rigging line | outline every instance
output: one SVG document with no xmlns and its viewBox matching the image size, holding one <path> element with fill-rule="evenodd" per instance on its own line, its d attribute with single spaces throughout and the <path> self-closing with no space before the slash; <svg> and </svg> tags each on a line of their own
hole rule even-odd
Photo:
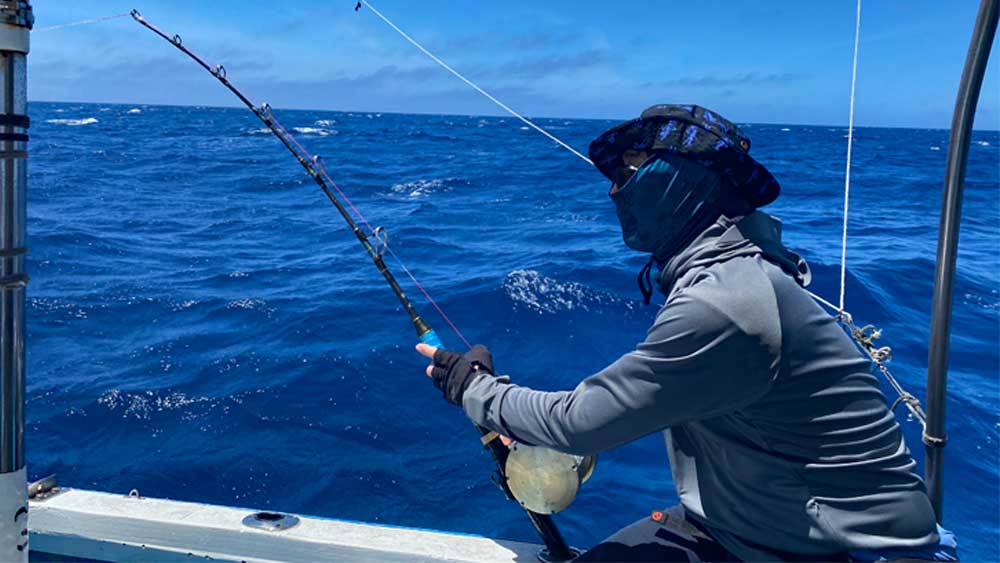
<svg viewBox="0 0 1000 563">
<path fill-rule="evenodd" d="M 846 261 L 850 184 L 851 161 L 853 140 L 855 97 L 858 59 L 861 16 L 861 6 L 862 0 L 857 0 L 856 24 L 855 31 L 849 113 L 848 139 L 846 163 L 842 235 L 840 279 L 839 309 L 844 311 L 845 301 L 846 277 Z"/>
<path fill-rule="evenodd" d="M 818 302 L 826 306 L 836 313 L 840 313 L 843 312 L 843 309 L 838 307 L 829 301 L 823 298 L 817 294 L 807 289 L 806 288 L 806 292 Z"/>
<path fill-rule="evenodd" d="M 48 31 L 97 23 L 113 19 L 129 16 L 131 12 L 126 12 L 119 14 L 111 15 L 85 20 L 39 28 L 33 30 L 33 33 Z"/>
<path fill-rule="evenodd" d="M 926 415 L 919 401 L 902 386 L 885 364 L 889 359 L 889 352 L 883 353 L 883 349 L 876 349 L 870 340 L 866 342 L 863 338 L 865 332 L 854 324 L 853 319 L 849 313 L 811 291 L 807 289 L 805 291 L 818 302 L 827 307 L 837 314 L 837 319 L 847 330 L 855 344 L 863 351 L 876 366 L 886 379 L 899 397 L 893 404 L 893 411 L 895 405 L 901 403 L 905 405 L 911 414 L 915 418 L 926 428 Z"/>
<path fill-rule="evenodd" d="M 594 165 L 589 158 L 555 136 L 511 108 L 467 78 L 432 53 L 397 26 L 366 0 L 360 0 L 360 3 L 370 9 L 373 13 L 414 46 L 443 68 L 487 98 L 495 104 L 540 133 L 544 135 L 589 164 Z"/>
</svg>

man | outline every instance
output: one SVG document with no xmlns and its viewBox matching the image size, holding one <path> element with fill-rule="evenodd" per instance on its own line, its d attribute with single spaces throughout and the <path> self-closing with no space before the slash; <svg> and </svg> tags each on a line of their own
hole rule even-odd
<svg viewBox="0 0 1000 563">
<path fill-rule="evenodd" d="M 805 262 L 780 244 L 780 222 L 756 209 L 776 199 L 780 186 L 767 169 L 749 156 L 750 141 L 736 126 L 711 111 L 695 106 L 659 105 L 599 136 L 589 148 L 597 168 L 613 182 L 610 190 L 627 246 L 652 256 L 638 279 L 647 303 L 652 292 L 651 269 L 658 267 L 657 285 L 666 298 L 643 342 L 602 371 L 583 380 L 573 391 L 541 392 L 511 384 L 506 377 L 496 377 L 488 350 L 480 345 L 463 355 L 419 344 L 418 351 L 434 359 L 427 371 L 448 401 L 461 406 L 474 422 L 514 440 L 579 455 L 594 454 L 659 430 L 664 433 L 680 506 L 634 523 L 580 557 L 579 561 L 614 560 L 701 561 L 956 559 L 952 535 L 936 527 L 933 511 L 897 423 L 864 359 L 845 332 L 806 293 L 810 272 Z"/>
</svg>

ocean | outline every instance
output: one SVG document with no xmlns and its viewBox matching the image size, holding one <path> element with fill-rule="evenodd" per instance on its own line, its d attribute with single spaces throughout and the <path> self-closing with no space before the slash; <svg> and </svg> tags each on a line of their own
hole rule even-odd
<svg viewBox="0 0 1000 563">
<path fill-rule="evenodd" d="M 425 376 L 411 323 L 341 218 L 277 140 L 245 109 L 33 102 L 30 106 L 27 404 L 26 445 L 30 478 L 56 473 L 61 485 L 177 499 L 538 541 L 522 511 L 490 483 L 492 462 L 460 410 L 446 403 Z M 658 307 L 643 305 L 634 278 L 646 258 L 625 248 L 602 175 L 513 118 L 276 110 L 276 114 L 310 151 L 324 156 L 329 172 L 372 224 L 386 228 L 390 245 L 469 339 L 490 346 L 498 369 L 520 384 L 547 390 L 568 389 L 628 351 L 642 338 Z M 852 173 L 846 304 L 858 324 L 876 324 L 893 351 L 892 370 L 910 391 L 923 398 L 936 242 L 948 134 L 946 130 L 857 128 Z M 978 131 L 970 150 L 955 296 L 950 363 L 945 474 L 945 525 L 957 533 L 965 560 L 998 560 L 1000 429 L 1000 133 Z M 837 301 L 846 139 L 845 127 L 749 124 L 754 155 L 774 172 L 784 192 L 767 210 L 783 220 L 785 242 L 811 262 L 814 292 Z M 603 454 L 577 502 L 555 518 L 571 543 L 586 548 L 630 522 L 676 502 L 662 439 L 653 435 Z M 613 121 L 539 118 L 539 124 L 580 150 Z M 391 260 L 405 290 L 446 342 L 459 349 L 460 342 Z M 897 413 L 922 473 L 920 429 L 900 407 Z"/>
</svg>

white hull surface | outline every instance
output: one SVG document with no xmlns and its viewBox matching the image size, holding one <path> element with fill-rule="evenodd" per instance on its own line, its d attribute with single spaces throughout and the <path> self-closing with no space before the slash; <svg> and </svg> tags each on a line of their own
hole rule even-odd
<svg viewBox="0 0 1000 563">
<path fill-rule="evenodd" d="M 397 562 L 446 561 L 479 562 L 534 562 L 540 546 L 527 543 L 489 539 L 485 537 L 301 516 L 297 525 L 276 531 L 247 527 L 242 521 L 255 512 L 245 509 L 70 489 L 65 489 L 49 498 L 31 501 L 29 523 L 32 558 L 45 560 L 45 554 L 99 561 L 168 561 L 209 560 L 258 562 L 375 561 Z"/>
</svg>

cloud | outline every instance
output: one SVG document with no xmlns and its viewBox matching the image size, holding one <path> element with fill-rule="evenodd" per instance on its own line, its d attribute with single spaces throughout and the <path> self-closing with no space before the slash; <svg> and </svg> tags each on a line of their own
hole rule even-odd
<svg viewBox="0 0 1000 563">
<path fill-rule="evenodd" d="M 539 50 L 554 47 L 564 48 L 569 45 L 579 43 L 579 36 L 570 30 L 539 30 L 511 34 L 506 32 L 495 31 L 484 33 L 455 36 L 442 40 L 430 41 L 431 51 L 439 50 L 443 53 L 461 54 L 468 51 L 481 52 L 487 51 L 496 53 L 501 50 Z"/>
<path fill-rule="evenodd" d="M 612 60 L 611 54 L 607 50 L 597 49 L 591 49 L 567 55 L 558 55 L 508 61 L 478 74 L 481 77 L 508 79 L 515 81 L 542 78 L 550 76 L 570 74 L 580 71 L 607 66 Z"/>
<path fill-rule="evenodd" d="M 690 87 L 725 89 L 731 89 L 739 86 L 777 84 L 786 84 L 799 81 L 805 78 L 803 75 L 795 73 L 766 73 L 751 72 L 731 75 L 711 75 L 685 76 L 667 80 L 646 82 L 642 88 L 679 86 Z"/>
</svg>

